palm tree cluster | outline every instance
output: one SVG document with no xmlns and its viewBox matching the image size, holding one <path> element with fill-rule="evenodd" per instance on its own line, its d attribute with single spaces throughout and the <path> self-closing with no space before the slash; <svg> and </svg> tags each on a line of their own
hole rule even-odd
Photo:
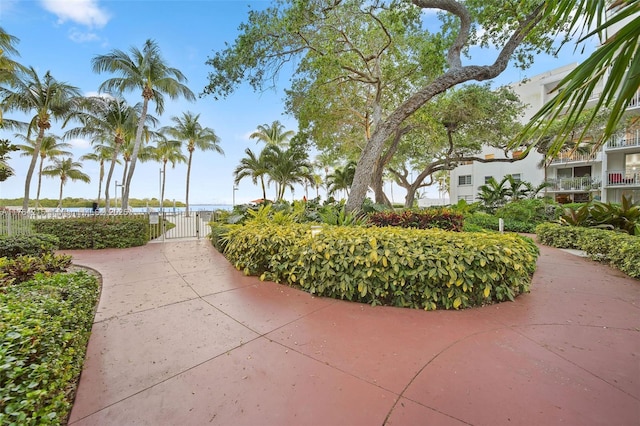
<svg viewBox="0 0 640 426">
<path fill-rule="evenodd" d="M 536 198 L 541 191 L 550 184 L 545 182 L 537 186 L 535 186 L 529 182 L 522 181 L 513 177 L 512 175 L 508 175 L 499 181 L 492 177 L 488 180 L 486 184 L 479 187 L 477 198 L 482 204 L 485 210 L 491 213 L 511 201 L 515 201 L 530 198 Z"/>
<path fill-rule="evenodd" d="M 122 209 L 127 209 L 131 183 L 137 161 L 160 161 L 166 178 L 166 165 L 187 162 L 186 202 L 188 213 L 190 173 L 195 150 L 212 151 L 223 154 L 219 139 L 213 130 L 200 124 L 200 115 L 187 111 L 180 116 L 171 118 L 173 125 L 157 129 L 158 119 L 148 112 L 150 102 L 155 103 L 155 114 L 162 115 L 165 105 L 165 98 L 195 100 L 194 94 L 185 84 L 187 79 L 178 69 L 170 67 L 164 60 L 156 43 L 148 39 L 141 50 L 133 47 L 127 52 L 115 49 L 106 54 L 94 57 L 92 61 L 93 72 L 114 74 L 99 86 L 100 96 L 83 97 L 78 88 L 57 80 L 47 71 L 42 76 L 32 67 L 25 67 L 9 57 L 18 53 L 15 46 L 19 40 L 8 34 L 0 27 L 0 104 L 6 112 L 16 111 L 27 115 L 29 122 L 22 122 L 5 118 L 0 110 L 0 128 L 17 131 L 16 137 L 25 142 L 15 146 L 31 159 L 26 176 L 24 189 L 23 210 L 28 211 L 31 183 L 37 164 L 38 168 L 38 184 L 36 196 L 36 208 L 40 198 L 42 176 L 55 176 L 61 178 L 60 201 L 64 184 L 69 180 L 89 181 L 89 176 L 82 172 L 82 163 L 73 160 L 69 144 L 60 140 L 85 137 L 91 141 L 93 152 L 80 157 L 79 161 L 95 161 L 100 165 L 97 199 L 99 204 L 104 190 L 106 210 L 110 208 L 110 189 L 116 165 L 123 164 L 122 185 Z M 61 122 L 64 129 L 69 123 L 78 123 L 60 136 L 52 134 L 50 130 L 54 121 Z M 122 95 L 131 91 L 139 91 L 143 100 L 135 105 L 129 105 Z M 164 198 L 164 177 L 161 191 Z M 184 146 L 188 154 L 181 153 Z"/>
<path fill-rule="evenodd" d="M 245 151 L 246 157 L 242 158 L 234 173 L 236 186 L 244 178 L 249 177 L 254 184 L 260 183 L 263 195 L 263 200 L 267 200 L 266 187 L 269 183 L 275 183 L 275 201 L 284 200 L 285 191 L 289 189 L 293 192 L 295 184 L 308 184 L 315 185 L 317 181 L 313 173 L 313 167 L 309 160 L 303 142 L 291 139 L 296 135 L 293 131 L 285 131 L 283 126 L 279 121 L 275 121 L 270 125 L 266 124 L 258 126 L 257 130 L 251 134 L 250 138 L 264 142 L 266 145 L 258 155 L 248 148 Z"/>
</svg>

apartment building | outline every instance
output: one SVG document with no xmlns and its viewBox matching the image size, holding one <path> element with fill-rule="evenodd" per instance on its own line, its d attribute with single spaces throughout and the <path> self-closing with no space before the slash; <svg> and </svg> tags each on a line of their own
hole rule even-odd
<svg viewBox="0 0 640 426">
<path fill-rule="evenodd" d="M 627 126 L 604 144 L 597 152 L 564 152 L 553 158 L 547 158 L 538 152 L 531 152 L 525 159 L 511 163 L 483 163 L 475 162 L 459 166 L 450 172 L 450 197 L 452 204 L 462 199 L 471 202 L 476 200 L 479 186 L 483 185 L 492 177 L 499 181 L 505 176 L 510 174 L 515 178 L 537 185 L 546 181 L 551 185 L 545 189 L 545 194 L 561 203 L 574 202 L 585 202 L 593 199 L 608 202 L 620 202 L 623 196 L 632 197 L 634 201 L 640 201 L 640 90 L 627 107 L 625 122 Z M 528 121 L 537 110 L 553 96 L 551 90 L 578 64 L 571 64 L 536 76 L 511 86 L 527 107 L 526 112 L 522 119 L 523 123 Z M 481 154 L 486 159 L 508 157 L 502 150 L 486 147 Z M 518 152 L 510 152 L 508 156 L 518 156 Z"/>
</svg>

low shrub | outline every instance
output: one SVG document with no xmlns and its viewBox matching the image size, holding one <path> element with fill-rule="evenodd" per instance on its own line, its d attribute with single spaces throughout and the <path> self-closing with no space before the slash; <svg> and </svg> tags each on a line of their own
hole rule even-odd
<svg viewBox="0 0 640 426">
<path fill-rule="evenodd" d="M 71 264 L 72 257 L 69 255 L 60 255 L 51 253 L 47 253 L 40 256 L 19 256 L 13 259 L 5 258 L 0 258 L 0 288 L 24 282 L 30 280 L 37 274 L 51 275 L 53 273 L 66 271 Z"/>
<path fill-rule="evenodd" d="M 222 223 L 218 222 L 210 222 L 209 225 L 211 229 L 211 233 L 209 234 L 209 238 L 212 242 L 212 244 L 219 252 L 224 252 L 226 245 L 226 240 L 225 236 L 228 231 L 234 226 L 230 225 L 226 225 Z"/>
<path fill-rule="evenodd" d="M 497 231 L 499 230 L 499 217 L 485 213 L 476 213 L 465 217 L 465 226 L 474 225 L 483 229 Z M 504 219 L 504 231 L 510 232 L 531 233 L 535 231 L 536 224 L 529 222 L 522 222 L 514 220 Z"/>
<path fill-rule="evenodd" d="M 525 199 L 513 201 L 508 203 L 496 211 L 495 216 L 500 217 L 507 221 L 531 223 L 535 224 L 554 221 L 558 219 L 562 211 L 562 207 L 551 200 L 542 198 L 536 198 L 532 199 Z"/>
<path fill-rule="evenodd" d="M 91 249 L 114 248 L 124 248 L 144 245 L 149 239 L 149 219 L 144 215 L 120 216 L 107 216 L 97 215 L 92 217 L 34 220 L 34 228 L 39 232 L 55 235 L 59 240 L 60 249 Z"/>
<path fill-rule="evenodd" d="M 4 236 L 0 237 L 0 258 L 3 257 L 13 258 L 26 255 L 37 256 L 53 253 L 59 246 L 59 242 L 58 238 L 52 235 L 42 234 L 24 234 L 13 236 Z"/>
<path fill-rule="evenodd" d="M 440 229 L 459 232 L 463 230 L 464 218 L 462 214 L 446 208 L 435 208 L 418 211 L 408 210 L 398 213 L 392 211 L 378 212 L 369 215 L 368 222 L 369 224 L 380 227 L 389 226 L 393 226 L 406 228 L 429 229 L 435 228 Z"/>
<path fill-rule="evenodd" d="M 239 269 L 251 275 L 300 287 L 313 294 L 367 303 L 427 309 L 456 309 L 512 299 L 518 294 L 528 291 L 538 252 L 537 248 L 531 239 L 516 235 L 456 233 L 432 229 L 422 230 L 395 228 L 324 226 L 318 235 L 311 236 L 309 224 L 280 226 L 268 224 L 250 224 L 229 230 L 225 255 Z"/>
<path fill-rule="evenodd" d="M 48 277 L 40 275 L 33 280 L 17 286 L 13 286 L 0 293 L 0 398 L 2 409 L 0 413 L 0 424 L 7 425 L 47 424 L 52 425 L 66 424 L 73 400 L 75 385 L 81 371 L 93 320 L 93 314 L 99 292 L 99 286 L 96 278 L 83 272 L 71 274 L 58 274 Z"/>
<path fill-rule="evenodd" d="M 602 229 L 565 226 L 557 224 L 541 224 L 536 229 L 538 240 L 543 244 L 559 248 L 582 249 L 593 259 L 608 263 L 631 277 L 640 278 L 640 238 L 625 233 Z"/>
</svg>

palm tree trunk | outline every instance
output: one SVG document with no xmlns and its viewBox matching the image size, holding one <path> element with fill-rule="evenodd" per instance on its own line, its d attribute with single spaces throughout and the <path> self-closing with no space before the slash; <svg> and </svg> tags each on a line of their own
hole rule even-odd
<svg viewBox="0 0 640 426">
<path fill-rule="evenodd" d="M 146 118 L 149 100 L 143 90 L 143 105 L 136 132 L 136 136 L 135 143 L 130 162 L 131 162 L 127 176 L 122 197 L 122 202 L 123 210 L 128 209 L 128 202 L 132 177 L 134 173 L 138 155 L 142 144 L 142 137 L 144 125 Z"/>
<path fill-rule="evenodd" d="M 261 184 L 263 195 L 263 201 L 266 201 L 266 189 L 264 181 L 264 177 L 262 176 L 260 176 Z"/>
<path fill-rule="evenodd" d="M 39 201 L 41 189 L 42 173 L 44 159 L 42 156 L 41 159 L 39 166 L 38 181 L 37 194 L 36 198 L 35 209 L 38 209 L 39 205 Z"/>
<path fill-rule="evenodd" d="M 161 196 L 160 201 L 160 205 L 163 205 L 164 203 L 165 184 L 166 176 L 166 160 L 163 164 L 162 181 Z"/>
<path fill-rule="evenodd" d="M 65 179 L 61 178 L 60 188 L 59 195 L 59 199 L 58 208 L 61 209 L 62 207 L 62 200 L 63 190 L 64 180 Z"/>
<path fill-rule="evenodd" d="M 121 192 L 121 199 L 124 195 L 123 193 L 124 189 L 124 183 L 127 175 L 128 169 L 129 161 L 125 160 L 125 164 L 122 177 Z M 124 213 L 125 210 L 121 202 L 121 211 Z"/>
<path fill-rule="evenodd" d="M 102 185 L 104 178 L 104 163 L 103 159 L 100 163 L 99 183 L 98 194 L 97 200 L 98 208 L 99 208 L 100 201 L 101 197 Z"/>
<path fill-rule="evenodd" d="M 110 207 L 110 197 L 109 190 L 111 181 L 115 167 L 116 162 L 119 151 L 120 144 L 116 143 L 116 146 L 113 153 L 109 170 L 107 176 L 105 187 L 105 211 L 109 213 Z M 117 195 L 117 187 L 115 195 Z"/>
<path fill-rule="evenodd" d="M 189 218 L 189 192 L 190 180 L 190 176 L 192 157 L 193 151 L 189 151 L 189 155 L 188 162 L 186 180 L 186 203 L 185 216 Z"/>
<path fill-rule="evenodd" d="M 44 127 L 39 127 L 39 131 L 38 136 L 35 142 L 34 149 L 30 164 L 27 173 L 25 181 L 25 189 L 23 203 L 23 211 L 26 212 L 28 211 L 30 186 L 32 177 L 34 171 L 44 135 Z"/>
</svg>

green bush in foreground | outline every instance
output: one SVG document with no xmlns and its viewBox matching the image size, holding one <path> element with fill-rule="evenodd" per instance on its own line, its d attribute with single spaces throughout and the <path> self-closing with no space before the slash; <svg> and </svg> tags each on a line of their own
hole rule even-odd
<svg viewBox="0 0 640 426">
<path fill-rule="evenodd" d="M 539 251 L 531 239 L 515 235 L 456 233 L 437 230 L 422 230 L 395 228 L 334 227 L 325 225 L 319 234 L 312 238 L 309 226 L 295 224 L 281 226 L 262 223 L 235 227 L 227 232 L 225 255 L 239 269 L 249 274 L 303 288 L 313 294 L 367 303 L 429 309 L 468 307 L 512 299 L 518 294 L 528 291 Z"/>
<path fill-rule="evenodd" d="M 34 220 L 34 227 L 38 232 L 55 235 L 59 239 L 60 249 L 91 249 L 114 248 L 124 248 L 145 245 L 149 238 L 149 220 L 147 216 L 143 215 L 119 216 L 105 216 L 97 215 L 92 217 Z"/>
<path fill-rule="evenodd" d="M 28 255 L 33 256 L 41 256 L 45 254 L 52 254 L 58 248 L 59 244 L 58 238 L 52 235 L 42 234 L 24 234 L 13 236 L 4 236 L 0 237 L 0 258 L 4 257 L 11 258 Z"/>
<path fill-rule="evenodd" d="M 536 229 L 537 237 L 542 244 L 560 248 L 580 249 L 585 251 L 592 259 L 606 262 L 628 275 L 635 278 L 640 278 L 640 238 L 625 233 L 602 229 L 567 226 L 556 224 L 541 224 Z"/>
<path fill-rule="evenodd" d="M 38 276 L 33 280 L 19 285 L 8 287 L 0 296 L 0 424 L 33 425 L 49 424 L 54 425 L 66 423 L 72 405 L 74 389 L 81 370 L 93 319 L 94 308 L 99 294 L 99 286 L 96 278 L 83 272 L 71 274 L 58 274 L 50 277 Z"/>
</svg>

